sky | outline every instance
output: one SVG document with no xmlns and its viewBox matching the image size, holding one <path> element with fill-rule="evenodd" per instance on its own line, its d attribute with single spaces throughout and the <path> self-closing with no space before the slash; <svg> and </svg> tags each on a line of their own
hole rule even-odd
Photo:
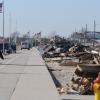
<svg viewBox="0 0 100 100">
<path fill-rule="evenodd" d="M 94 19 L 96 22 L 96 31 L 100 31 L 100 0 L 4 0 L 5 4 L 5 36 L 9 36 L 10 33 L 16 31 L 20 32 L 22 34 L 29 32 L 33 34 L 41 31 L 43 35 L 48 35 L 55 32 L 56 33 L 62 36 L 69 36 L 72 32 L 81 30 L 82 28 L 86 26 L 87 23 L 88 27 L 88 30 L 93 30 L 93 25 Z M 2 37 L 2 13 L 0 13 L 0 34 Z M 3 1 L 1 0 L 0 0 L 1 3 Z"/>
</svg>

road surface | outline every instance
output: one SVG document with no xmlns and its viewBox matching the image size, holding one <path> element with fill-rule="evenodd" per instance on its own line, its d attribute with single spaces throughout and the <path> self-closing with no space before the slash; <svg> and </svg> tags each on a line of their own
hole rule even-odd
<svg viewBox="0 0 100 100">
<path fill-rule="evenodd" d="M 58 92 L 57 94 L 56 88 L 48 71 L 46 67 L 44 62 L 39 54 L 39 52 L 34 48 L 30 50 L 24 50 L 20 51 L 15 54 L 11 54 L 11 55 L 5 57 L 5 60 L 0 60 L 0 94 L 0 100 L 60 100 L 59 97 Z"/>
</svg>

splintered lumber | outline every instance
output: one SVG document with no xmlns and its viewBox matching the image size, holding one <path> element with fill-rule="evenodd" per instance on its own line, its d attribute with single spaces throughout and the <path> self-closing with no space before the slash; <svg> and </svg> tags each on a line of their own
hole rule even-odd
<svg viewBox="0 0 100 100">
<path fill-rule="evenodd" d="M 95 56 L 94 59 L 95 63 L 99 65 L 99 62 L 97 58 Z"/>
<path fill-rule="evenodd" d="M 89 53 L 85 54 L 79 57 L 80 60 L 94 60 L 94 58 L 93 54 Z"/>
<path fill-rule="evenodd" d="M 45 48 L 44 52 L 46 53 L 50 51 L 50 50 L 53 51 L 54 49 L 54 47 L 50 45 L 46 48 Z"/>
<path fill-rule="evenodd" d="M 92 73 L 98 73 L 100 70 L 100 65 L 94 64 L 78 64 L 75 72 L 76 74 L 87 73 L 87 74 Z"/>
<path fill-rule="evenodd" d="M 78 63 L 79 62 L 71 61 L 72 60 L 66 61 L 67 60 L 63 61 L 59 64 L 62 66 L 76 66 Z"/>
<path fill-rule="evenodd" d="M 86 52 L 78 52 L 74 54 L 76 57 L 79 57 L 85 54 L 89 54 Z"/>
</svg>

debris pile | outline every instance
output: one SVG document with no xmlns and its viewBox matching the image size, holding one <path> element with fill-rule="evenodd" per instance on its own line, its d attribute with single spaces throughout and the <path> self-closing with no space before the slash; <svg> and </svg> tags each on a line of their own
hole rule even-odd
<svg viewBox="0 0 100 100">
<path fill-rule="evenodd" d="M 79 44 L 73 44 L 70 42 L 65 43 L 67 44 L 63 44 L 63 46 L 59 43 L 60 46 L 54 45 L 53 46 L 51 45 L 45 46 L 44 51 L 43 57 L 45 60 L 48 66 L 49 71 L 53 74 L 55 78 L 61 85 L 59 87 L 56 85 L 59 92 L 61 94 L 65 93 L 66 94 L 78 94 L 82 95 L 89 94 L 93 94 L 90 90 L 89 88 L 94 79 L 95 79 L 100 71 L 100 55 L 99 51 L 95 51 L 96 48 L 94 48 L 94 49 L 88 46 L 86 46 Z M 58 63 L 57 67 L 56 65 L 55 67 L 54 63 Z M 49 64 L 50 62 L 51 64 L 51 65 Z M 66 46 L 67 45 L 69 46 Z"/>
</svg>

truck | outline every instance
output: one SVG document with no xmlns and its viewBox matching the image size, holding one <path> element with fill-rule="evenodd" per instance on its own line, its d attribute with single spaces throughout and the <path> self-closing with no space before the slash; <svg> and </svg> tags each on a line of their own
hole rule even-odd
<svg viewBox="0 0 100 100">
<path fill-rule="evenodd" d="M 30 42 L 26 41 L 22 41 L 24 42 L 21 42 L 21 51 L 22 49 L 26 49 L 30 50 L 31 46 Z"/>
</svg>

